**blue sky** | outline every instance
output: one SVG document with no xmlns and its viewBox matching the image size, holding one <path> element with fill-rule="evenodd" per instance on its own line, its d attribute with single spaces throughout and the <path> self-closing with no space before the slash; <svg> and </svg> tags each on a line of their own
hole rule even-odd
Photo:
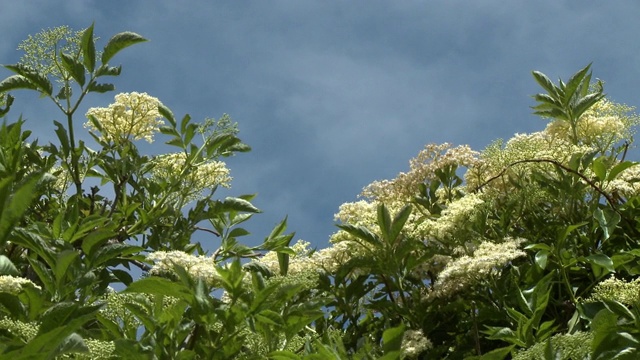
<svg viewBox="0 0 640 360">
<path fill-rule="evenodd" d="M 361 189 L 372 181 L 395 177 L 427 143 L 469 144 L 478 151 L 497 138 L 509 138 L 515 133 L 542 130 L 545 122 L 531 115 L 532 95 L 539 91 L 529 72 L 538 69 L 554 79 L 565 78 L 592 61 L 594 76 L 605 81 L 605 90 L 613 100 L 631 105 L 640 104 L 636 91 L 640 80 L 639 1 L 500 1 L 496 0 L 376 1 L 176 1 L 170 0 L 136 1 L 33 0 L 5 3 L 0 14 L 0 27 L 4 38 L 0 45 L 0 63 L 15 63 L 21 55 L 15 48 L 22 39 L 43 29 L 66 24 L 79 30 L 95 22 L 95 34 L 101 37 L 100 48 L 113 33 L 133 30 L 151 41 L 122 51 L 112 62 L 123 66 L 122 75 L 114 80 L 117 92 L 143 91 L 157 97 L 178 116 L 188 113 L 196 120 L 228 114 L 239 123 L 240 136 L 254 151 L 227 160 L 235 181 L 228 194 L 259 193 L 254 203 L 264 211 L 247 224 L 254 244 L 260 241 L 280 219 L 288 215 L 290 230 L 316 246 L 325 248 L 330 234 L 335 231 L 333 216 L 340 204 L 356 200 Z M 50 140 L 53 120 L 61 117 L 46 101 L 26 92 L 17 92 L 10 120 L 22 113 L 38 138 Z M 114 93 L 92 98 L 86 106 L 106 106 L 112 101 Z"/>
</svg>

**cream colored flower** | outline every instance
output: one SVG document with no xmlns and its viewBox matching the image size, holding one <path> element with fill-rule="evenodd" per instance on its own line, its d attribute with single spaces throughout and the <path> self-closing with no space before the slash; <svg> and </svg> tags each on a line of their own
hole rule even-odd
<svg viewBox="0 0 640 360">
<path fill-rule="evenodd" d="M 611 277 L 597 284 L 593 290 L 591 297 L 586 301 L 590 302 L 594 302 L 602 300 L 615 300 L 627 305 L 631 305 L 640 301 L 640 277 L 628 282 L 614 277 Z"/>
<path fill-rule="evenodd" d="M 526 240 L 522 239 L 512 239 L 510 238 L 501 243 L 482 242 L 473 253 L 471 256 L 464 255 L 449 262 L 438 276 L 438 280 L 435 285 L 433 295 L 438 297 L 445 296 L 449 296 L 471 285 L 484 279 L 490 274 L 499 273 L 503 267 L 516 258 L 527 255 L 518 247 Z"/>
<path fill-rule="evenodd" d="M 187 154 L 182 152 L 163 155 L 158 156 L 152 160 L 154 166 L 151 172 L 153 180 L 154 179 L 171 183 L 176 181 L 180 182 L 180 188 L 184 193 L 186 203 L 199 198 L 205 189 L 211 189 L 218 186 L 229 188 L 232 178 L 229 170 L 224 162 L 218 161 L 209 161 L 193 164 L 187 167 Z"/>
<path fill-rule="evenodd" d="M 429 349 L 432 345 L 431 341 L 424 336 L 422 330 L 412 330 L 410 329 L 405 331 L 401 344 L 401 348 L 403 355 L 411 359 L 416 358 L 425 350 Z"/>
<path fill-rule="evenodd" d="M 146 93 L 141 93 L 133 92 L 131 93 L 122 93 L 115 96 L 115 102 L 106 108 L 90 108 L 86 114 L 89 120 L 84 126 L 92 131 L 101 133 L 101 139 L 108 142 L 118 143 L 122 141 L 131 139 L 138 140 L 143 139 L 150 143 L 153 141 L 154 134 L 158 132 L 160 126 L 164 124 L 162 117 L 158 109 L 161 103 L 157 98 L 150 96 Z"/>
<path fill-rule="evenodd" d="M 148 273 L 155 275 L 170 274 L 174 273 L 174 265 L 182 266 L 189 274 L 195 278 L 202 278 L 208 285 L 214 285 L 218 283 L 220 277 L 216 269 L 216 264 L 213 258 L 205 256 L 196 256 L 180 251 L 175 250 L 167 252 L 163 251 L 159 251 L 153 252 L 147 255 L 148 260 L 154 261 L 154 265 Z"/>
<path fill-rule="evenodd" d="M 0 275 L 0 293 L 9 293 L 15 295 L 21 293 L 26 286 L 35 288 L 39 290 L 42 289 L 30 280 L 25 278 L 20 277 L 16 277 L 9 275 Z"/>
</svg>

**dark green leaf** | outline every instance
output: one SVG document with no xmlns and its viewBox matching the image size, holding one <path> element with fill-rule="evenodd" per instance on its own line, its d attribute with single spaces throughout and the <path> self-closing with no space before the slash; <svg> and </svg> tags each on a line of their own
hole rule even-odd
<svg viewBox="0 0 640 360">
<path fill-rule="evenodd" d="M 564 106 L 568 105 L 574 95 L 574 94 L 581 84 L 583 84 L 583 81 L 588 72 L 590 68 L 591 64 L 590 64 L 585 67 L 573 75 L 569 80 L 566 85 L 564 97 Z"/>
<path fill-rule="evenodd" d="M 92 81 L 89 85 L 87 90 L 90 92 L 94 92 L 103 93 L 110 91 L 113 91 L 116 87 L 112 84 L 99 84 L 95 81 Z"/>
<path fill-rule="evenodd" d="M 93 31 L 95 26 L 93 24 L 83 31 L 81 39 L 81 47 L 83 55 L 83 63 L 85 67 L 89 73 L 93 73 L 94 69 L 95 69 L 96 55 L 94 39 Z"/>
<path fill-rule="evenodd" d="M 76 61 L 76 59 L 69 55 L 61 52 L 60 56 L 62 60 L 62 64 L 72 77 L 80 86 L 84 86 L 85 82 L 85 69 L 82 64 Z"/>
<path fill-rule="evenodd" d="M 0 204 L 3 208 L 0 214 L 0 245 L 6 242 L 12 230 L 22 218 L 24 214 L 29 208 L 33 200 L 39 195 L 36 189 L 42 175 L 34 176 L 29 180 L 13 191 L 13 195 L 9 199 L 5 200 L 5 204 Z M 11 181 L 9 177 L 5 181 Z"/>
<path fill-rule="evenodd" d="M 412 211 L 412 207 L 410 205 L 406 205 L 397 213 L 393 220 L 391 225 L 391 229 L 389 241 L 395 241 L 398 237 L 410 215 Z"/>
<path fill-rule="evenodd" d="M 391 239 L 391 226 L 392 222 L 390 214 L 386 206 L 382 203 L 380 203 L 377 208 L 377 217 L 378 225 L 382 234 L 383 234 L 383 238 L 389 242 L 393 241 L 395 239 Z"/>
<path fill-rule="evenodd" d="M 36 90 L 39 88 L 25 77 L 21 75 L 12 75 L 3 80 L 0 84 L 0 93 L 18 89 L 27 89 Z"/>
<path fill-rule="evenodd" d="M 544 74 L 538 71 L 533 71 L 532 74 L 537 83 L 544 88 L 548 93 L 551 96 L 557 99 L 559 98 L 559 94 L 560 94 L 559 90 L 548 77 Z"/>
<path fill-rule="evenodd" d="M 248 201 L 240 198 L 234 197 L 226 197 L 222 203 L 222 209 L 225 211 L 233 211 L 246 212 L 257 213 L 262 212 Z"/>
<path fill-rule="evenodd" d="M 603 254 L 599 253 L 601 254 L 593 254 L 587 257 L 586 258 L 587 261 L 593 265 L 596 265 L 601 267 L 605 269 L 609 272 L 615 272 L 615 270 L 613 266 L 613 261 L 607 255 Z"/>
<path fill-rule="evenodd" d="M 96 71 L 95 77 L 104 76 L 117 76 L 121 74 L 121 66 L 114 66 L 114 67 L 106 65 L 101 65 Z"/>
<path fill-rule="evenodd" d="M 115 35 L 110 39 L 104 49 L 102 56 L 102 63 L 107 64 L 111 59 L 115 55 L 123 49 L 137 43 L 144 42 L 148 40 L 135 33 L 131 32 L 123 32 Z"/>
<path fill-rule="evenodd" d="M 47 77 L 34 69 L 28 66 L 20 64 L 14 65 L 5 65 L 5 69 L 6 68 L 22 76 L 28 80 L 35 88 L 37 90 L 44 94 L 51 96 L 53 91 L 53 87 L 51 83 Z"/>
</svg>

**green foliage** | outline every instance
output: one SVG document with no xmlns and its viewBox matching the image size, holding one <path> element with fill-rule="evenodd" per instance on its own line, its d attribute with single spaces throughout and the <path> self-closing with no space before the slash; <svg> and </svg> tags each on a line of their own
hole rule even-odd
<svg viewBox="0 0 640 360">
<path fill-rule="evenodd" d="M 255 195 L 216 197 L 217 187 L 231 185 L 224 159 L 251 149 L 238 138 L 238 128 L 228 115 L 196 123 L 188 114 L 177 118 L 170 109 L 149 94 L 118 94 L 109 107 L 93 108 L 86 115 L 92 147 L 76 139 L 77 109 L 86 96 L 116 89 L 102 77 L 119 77 L 123 68 L 110 64 L 120 51 L 147 40 L 131 31 L 113 35 L 99 53 L 93 25 L 77 33 L 64 26 L 44 31 L 21 44 L 26 56 L 17 64 L 4 66 L 13 74 L 0 82 L 5 115 L 14 101 L 9 91 L 29 89 L 52 101 L 66 117 L 66 123 L 53 121 L 56 142 L 41 147 L 21 120 L 0 126 L 0 354 L 19 359 L 93 358 L 208 359 L 503 359 L 636 358 L 640 341 L 639 248 L 640 191 L 636 163 L 626 158 L 636 117 L 604 98 L 602 83 L 591 84 L 590 64 L 557 85 L 539 71 L 532 74 L 545 93 L 535 95 L 535 113 L 551 120 L 545 131 L 495 143 L 480 154 L 464 146 L 430 145 L 411 162 L 411 170 L 390 181 L 375 182 L 362 192 L 366 199 L 340 208 L 338 229 L 329 248 L 312 250 L 303 242 L 293 244 L 286 217 L 256 247 L 242 244 L 249 232 L 241 226 L 261 211 L 251 203 Z M 136 142 L 161 137 L 173 153 L 150 155 L 142 153 Z M 204 234 L 204 244 L 193 240 L 196 234 Z"/>
</svg>

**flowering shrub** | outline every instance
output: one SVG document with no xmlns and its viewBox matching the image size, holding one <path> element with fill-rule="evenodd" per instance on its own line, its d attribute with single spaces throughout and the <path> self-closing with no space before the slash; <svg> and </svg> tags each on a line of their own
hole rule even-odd
<svg viewBox="0 0 640 360">
<path fill-rule="evenodd" d="M 482 151 L 449 144 L 429 144 L 409 163 L 409 171 L 365 187 L 357 201 L 343 204 L 336 215 L 337 229 L 326 248 L 312 249 L 307 241 L 294 242 L 285 220 L 278 224 L 258 247 L 242 245 L 241 238 L 250 234 L 241 225 L 261 210 L 251 204 L 252 194 L 216 199 L 216 188 L 232 186 L 231 172 L 222 158 L 249 150 L 228 115 L 195 124 L 187 114 L 179 120 L 160 100 L 145 93 L 117 94 L 113 104 L 87 110 L 85 127 L 95 142 L 95 148 L 78 139 L 76 112 L 84 97 L 116 89 L 102 78 L 121 75 L 121 67 L 110 65 L 116 53 L 146 39 L 129 31 L 114 35 L 98 53 L 92 26 L 78 33 L 64 27 L 46 30 L 19 45 L 26 53 L 18 64 L 4 66 L 15 74 L 0 82 L 4 114 L 15 104 L 9 90 L 30 89 L 53 101 L 66 118 L 66 124 L 54 121 L 57 143 L 41 146 L 20 120 L 0 126 L 0 354 L 23 359 L 99 359 L 122 358 L 181 359 L 439 359 L 516 359 L 637 358 L 640 340 L 639 292 L 640 256 L 637 245 L 640 204 L 638 166 L 626 158 L 639 117 L 628 107 L 604 98 L 602 83 L 592 84 L 589 65 L 558 85 L 539 72 L 532 73 L 545 92 L 535 95 L 535 112 L 550 121 L 543 130 L 494 142 Z M 150 156 L 141 154 L 137 143 L 162 139 L 174 151 Z M 196 231 L 212 238 L 220 245 L 210 252 L 193 238 Z"/>
</svg>

